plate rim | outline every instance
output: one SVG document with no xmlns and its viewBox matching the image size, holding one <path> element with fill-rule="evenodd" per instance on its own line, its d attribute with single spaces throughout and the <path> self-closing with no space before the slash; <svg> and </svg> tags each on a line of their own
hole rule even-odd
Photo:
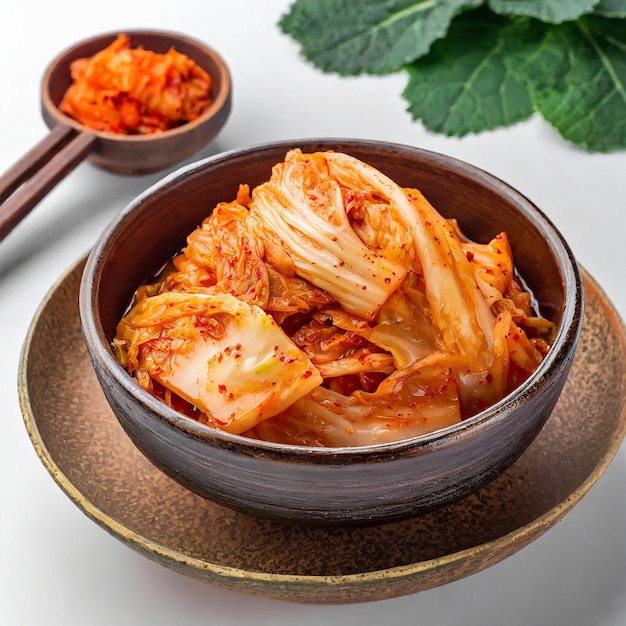
<svg viewBox="0 0 626 626">
<path fill-rule="evenodd" d="M 289 574 L 274 572 L 265 572 L 214 563 L 204 559 L 188 555 L 147 538 L 118 521 L 91 502 L 59 467 L 42 439 L 30 401 L 28 386 L 28 358 L 35 333 L 49 303 L 73 273 L 86 263 L 85 254 L 72 264 L 50 287 L 33 315 L 20 353 L 18 371 L 18 397 L 26 430 L 37 455 L 55 482 L 84 514 L 105 530 L 146 557 L 193 569 L 209 582 L 224 586 L 227 581 L 240 583 L 246 581 L 264 585 L 275 583 L 309 588 L 335 588 L 342 585 L 386 583 L 408 580 L 435 569 L 443 569 L 483 555 L 501 547 L 513 548 L 490 560 L 487 567 L 497 563 L 521 549 L 543 534 L 558 522 L 580 501 L 597 482 L 615 457 L 626 435 L 626 392 L 618 421 L 621 425 L 609 447 L 580 485 L 542 515 L 495 539 L 437 557 L 412 563 L 350 574 Z M 579 264 L 586 293 L 590 289 L 597 295 L 613 318 L 613 326 L 619 330 L 620 344 L 626 346 L 626 326 L 601 285 Z M 462 578 L 475 572 L 470 571 L 457 578 Z M 272 596 L 266 589 L 261 595 Z"/>
</svg>

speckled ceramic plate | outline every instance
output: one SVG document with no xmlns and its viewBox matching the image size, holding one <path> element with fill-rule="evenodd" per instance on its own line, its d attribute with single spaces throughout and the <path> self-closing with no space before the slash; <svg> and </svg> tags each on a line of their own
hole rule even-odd
<svg viewBox="0 0 626 626">
<path fill-rule="evenodd" d="M 37 452 L 53 478 L 84 513 L 131 548 L 179 572 L 221 587 L 294 601 L 324 603 L 371 601 L 414 593 L 473 574 L 517 552 L 557 523 L 597 481 L 619 448 L 626 429 L 626 335 L 623 323 L 598 285 L 585 273 L 586 305 L 585 322 L 578 355 L 558 406 L 535 442 L 507 472 L 485 488 L 458 503 L 422 517 L 377 527 L 324 529 L 290 526 L 237 513 L 197 497 L 155 469 L 133 446 L 108 408 L 94 375 L 81 334 L 77 302 L 82 261 L 54 286 L 38 311 L 24 345 L 19 374 L 20 400 L 27 429 Z"/>
</svg>

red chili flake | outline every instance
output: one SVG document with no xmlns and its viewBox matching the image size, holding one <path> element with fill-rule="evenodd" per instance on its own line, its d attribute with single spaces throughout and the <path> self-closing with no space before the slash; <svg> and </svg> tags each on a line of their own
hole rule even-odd
<svg viewBox="0 0 626 626">
<path fill-rule="evenodd" d="M 308 370 L 303 373 L 302 377 L 306 379 L 313 375 L 313 372 L 310 370 Z"/>
<path fill-rule="evenodd" d="M 467 260 L 471 262 L 472 260 L 473 262 L 475 255 L 473 251 L 467 250 L 466 253 Z"/>
<path fill-rule="evenodd" d="M 384 281 L 387 285 L 388 284 L 391 282 L 391 279 L 388 277 L 385 277 Z"/>
<path fill-rule="evenodd" d="M 218 387 L 219 392 L 222 393 L 226 393 L 227 389 L 226 385 L 222 384 L 219 384 Z"/>
</svg>

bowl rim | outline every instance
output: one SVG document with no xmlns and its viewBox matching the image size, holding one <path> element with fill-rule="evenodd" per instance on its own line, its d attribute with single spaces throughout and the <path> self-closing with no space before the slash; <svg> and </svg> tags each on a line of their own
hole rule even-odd
<svg viewBox="0 0 626 626">
<path fill-rule="evenodd" d="M 146 189 L 127 204 L 102 232 L 88 256 L 81 280 L 79 295 L 81 327 L 92 358 L 131 396 L 146 407 L 155 417 L 186 433 L 193 438 L 215 445 L 235 449 L 249 455 L 289 456 L 296 460 L 335 463 L 357 462 L 365 456 L 369 459 L 389 459 L 422 449 L 432 450 L 447 447 L 461 438 L 482 432 L 509 418 L 517 406 L 536 395 L 562 363 L 573 356 L 581 332 L 584 303 L 582 275 L 570 246 L 550 218 L 527 197 L 506 182 L 480 168 L 455 157 L 431 150 L 404 144 L 379 140 L 332 137 L 314 137 L 259 143 L 246 148 L 228 150 L 179 167 Z M 172 185 L 184 185 L 188 178 L 235 158 L 294 148 L 307 146 L 334 146 L 345 151 L 351 147 L 364 147 L 416 156 L 427 162 L 442 164 L 462 175 L 469 176 L 501 195 L 506 195 L 537 228 L 554 251 L 566 295 L 561 315 L 561 323 L 547 354 L 535 372 L 515 389 L 493 405 L 460 423 L 418 436 L 391 442 L 360 446 L 320 447 L 275 443 L 232 434 L 203 424 L 172 409 L 141 388 L 114 357 L 101 325 L 97 319 L 97 285 L 102 275 L 102 264 L 125 222 L 157 193 Z"/>
<path fill-rule="evenodd" d="M 192 131 L 196 127 L 201 126 L 217 116 L 224 107 L 228 106 L 232 95 L 232 77 L 228 66 L 223 56 L 211 46 L 196 38 L 181 32 L 161 29 L 143 29 L 129 28 L 95 34 L 75 42 L 57 54 L 48 64 L 41 79 L 40 88 L 41 105 L 57 123 L 72 127 L 79 132 L 85 132 L 107 141 L 131 143 L 144 143 L 162 140 Z M 174 47 L 181 42 L 213 58 L 219 69 L 220 89 L 213 96 L 212 102 L 196 119 L 173 128 L 156 133 L 129 135 L 93 129 L 85 126 L 78 121 L 62 112 L 57 104 L 53 102 L 49 92 L 50 77 L 60 64 L 66 62 L 66 58 L 83 46 L 100 42 L 105 46 L 109 40 L 113 41 L 120 34 L 128 35 L 132 40 L 132 36 L 154 36 L 171 40 Z M 216 76 L 205 68 L 193 56 L 187 55 L 211 76 L 212 82 L 216 84 Z"/>
</svg>

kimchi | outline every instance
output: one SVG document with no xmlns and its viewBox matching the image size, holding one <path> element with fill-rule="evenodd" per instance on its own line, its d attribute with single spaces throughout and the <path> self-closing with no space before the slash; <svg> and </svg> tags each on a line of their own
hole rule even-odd
<svg viewBox="0 0 626 626">
<path fill-rule="evenodd" d="M 118 359 L 143 388 L 177 410 L 212 427 L 253 438 L 295 445 L 338 447 L 377 444 L 419 436 L 458 423 L 499 401 L 533 373 L 549 349 L 553 324 L 533 310 L 531 295 L 518 280 L 506 232 L 486 243 L 476 243 L 464 237 L 456 221 L 443 218 L 418 189 L 403 188 L 375 168 L 347 154 L 331 151 L 306 154 L 294 148 L 273 169 L 270 179 L 251 190 L 243 183 L 234 199 L 220 203 L 188 237 L 186 247 L 153 282 L 137 289 L 132 307 L 119 324 L 113 344 Z"/>
<path fill-rule="evenodd" d="M 71 65 L 72 83 L 66 92 L 59 107 L 61 111 L 90 129 L 123 134 L 148 134 L 168 130 L 198 118 L 211 103 L 211 89 L 212 81 L 210 75 L 187 56 L 171 48 L 164 55 L 140 47 L 132 48 L 128 37 L 121 33 L 110 45 L 90 58 L 77 59 Z"/>
</svg>

